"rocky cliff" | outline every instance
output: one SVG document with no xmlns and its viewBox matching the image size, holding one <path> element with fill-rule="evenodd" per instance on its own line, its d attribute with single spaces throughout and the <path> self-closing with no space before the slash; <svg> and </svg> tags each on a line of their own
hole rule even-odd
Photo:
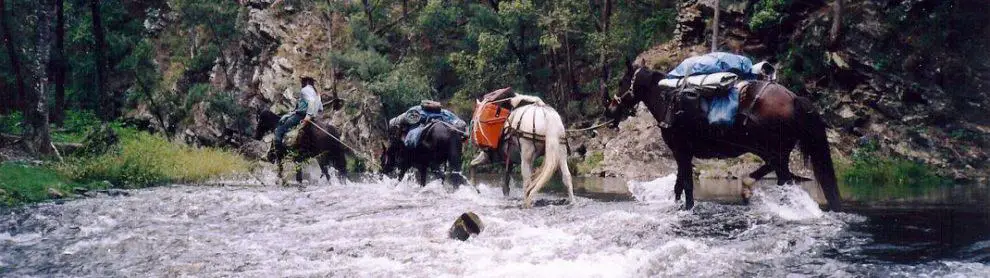
<svg viewBox="0 0 990 278">
<path fill-rule="evenodd" d="M 267 149 L 270 136 L 263 141 L 257 141 L 250 138 L 256 125 L 256 111 L 269 110 L 281 115 L 293 108 L 299 89 L 300 76 L 309 76 L 316 79 L 317 89 L 326 104 L 335 95 L 343 100 L 343 106 L 337 111 L 325 105 L 324 116 L 343 132 L 341 140 L 357 150 L 362 158 L 376 160 L 384 138 L 385 120 L 380 99 L 362 87 L 361 82 L 353 82 L 334 72 L 329 61 L 333 44 L 330 34 L 340 33 L 346 19 L 332 16 L 309 7 L 304 9 L 298 1 L 251 0 L 242 2 L 236 27 L 238 36 L 235 42 L 226 46 L 207 73 L 208 82 L 215 90 L 191 109 L 187 120 L 175 119 L 176 135 L 188 142 L 201 145 L 226 145 L 240 148 L 243 153 L 251 157 L 260 157 Z M 144 122 L 152 129 L 167 130 L 168 120 L 156 121 L 149 104 L 140 104 L 130 116 L 132 120 Z M 211 101 L 223 96 L 218 92 L 228 92 L 233 95 L 234 107 L 222 112 L 211 109 Z M 145 26 L 153 32 L 175 25 L 167 12 L 158 17 L 149 19 Z M 192 91 L 182 87 L 191 74 L 187 72 L 169 89 L 178 92 Z M 160 53 L 157 61 L 162 72 L 168 73 L 168 63 L 162 58 L 165 54 Z M 159 51 L 174 51 L 159 46 Z M 368 166 L 378 163 L 373 161 Z"/>
</svg>

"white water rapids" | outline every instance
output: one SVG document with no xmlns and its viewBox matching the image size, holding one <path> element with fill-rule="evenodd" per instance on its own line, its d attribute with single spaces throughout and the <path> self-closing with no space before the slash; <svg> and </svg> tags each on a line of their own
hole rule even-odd
<svg viewBox="0 0 990 278">
<path fill-rule="evenodd" d="M 692 212 L 680 211 L 672 196 L 673 176 L 649 182 L 629 182 L 636 202 L 603 202 L 580 197 L 576 205 L 520 209 L 519 188 L 513 188 L 514 198 L 505 199 L 499 188 L 482 186 L 480 195 L 468 186 L 449 194 L 437 181 L 422 188 L 406 181 L 393 188 L 394 180 L 369 183 L 319 184 L 302 189 L 271 186 L 173 186 L 131 191 L 129 196 L 103 196 L 13 210 L 0 216 L 0 276 L 172 277 L 176 276 L 293 277 L 635 277 L 676 276 L 726 277 L 835 276 L 899 276 L 932 275 L 989 276 L 990 268 L 983 263 L 943 260 L 905 264 L 851 262 L 834 255 L 858 248 L 871 237 L 844 232 L 849 225 L 864 221 L 863 215 L 822 212 L 808 194 L 796 186 L 769 186 L 759 191 L 749 206 L 700 202 Z M 447 239 L 447 231 L 457 216 L 468 211 L 478 213 L 486 230 L 464 242 Z M 562 199 L 554 194 L 543 194 L 544 199 Z"/>
</svg>

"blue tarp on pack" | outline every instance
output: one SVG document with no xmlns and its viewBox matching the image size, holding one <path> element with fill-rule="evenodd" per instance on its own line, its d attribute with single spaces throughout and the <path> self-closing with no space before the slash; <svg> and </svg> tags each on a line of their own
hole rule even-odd
<svg viewBox="0 0 990 278">
<path fill-rule="evenodd" d="M 413 148 L 417 146 L 420 137 L 422 133 L 425 128 L 425 125 L 420 125 L 416 127 L 409 130 L 404 139 L 404 144 L 408 147 Z"/>
<path fill-rule="evenodd" d="M 666 78 L 682 78 L 688 76 L 717 73 L 722 72 L 731 72 L 737 74 L 743 79 L 755 79 L 756 76 L 752 73 L 753 62 L 748 57 L 724 52 L 714 52 L 703 55 L 691 57 L 686 59 L 673 70 L 668 73 Z"/>
<path fill-rule="evenodd" d="M 709 124 L 716 125 L 726 125 L 731 126 L 734 122 L 736 112 L 737 113 L 739 105 L 739 91 L 734 87 L 730 89 L 728 94 L 723 96 L 716 96 L 711 99 L 708 115 Z"/>
<path fill-rule="evenodd" d="M 417 146 L 423 131 L 428 124 L 429 123 L 435 120 L 443 121 L 451 124 L 455 124 L 462 120 L 449 110 L 442 109 L 438 112 L 430 112 L 417 105 L 414 107 L 407 110 L 406 114 L 411 113 L 419 113 L 421 121 L 416 126 L 408 131 L 403 141 L 407 147 L 414 148 Z"/>
</svg>

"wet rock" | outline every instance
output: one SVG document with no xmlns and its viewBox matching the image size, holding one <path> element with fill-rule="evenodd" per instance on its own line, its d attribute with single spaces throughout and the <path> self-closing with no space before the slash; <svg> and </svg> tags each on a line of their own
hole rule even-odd
<svg viewBox="0 0 990 278">
<path fill-rule="evenodd" d="M 57 189 L 50 187 L 47 189 L 47 193 L 50 198 L 54 199 L 58 199 L 65 198 L 66 196 L 66 194 Z"/>
<path fill-rule="evenodd" d="M 128 191 L 119 189 L 107 189 L 103 190 L 98 190 L 95 192 L 102 194 L 104 194 L 110 196 L 130 196 L 130 194 Z"/>
<path fill-rule="evenodd" d="M 468 212 L 461 215 L 453 224 L 448 233 L 449 237 L 453 239 L 457 239 L 463 241 L 467 240 L 472 234 L 476 235 L 484 230 L 484 225 L 476 214 L 472 212 Z"/>
<path fill-rule="evenodd" d="M 74 194 L 85 195 L 89 192 L 89 189 L 81 187 L 74 187 L 72 190 Z"/>
</svg>

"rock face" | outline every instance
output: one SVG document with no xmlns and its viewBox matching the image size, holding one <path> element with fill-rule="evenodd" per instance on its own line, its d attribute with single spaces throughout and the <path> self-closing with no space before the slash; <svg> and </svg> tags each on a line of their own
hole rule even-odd
<svg viewBox="0 0 990 278">
<path fill-rule="evenodd" d="M 944 175 L 963 181 L 985 182 L 990 175 L 990 158 L 984 148 L 990 144 L 990 121 L 986 121 L 990 106 L 990 65 L 984 54 L 964 53 L 934 48 L 925 53 L 909 32 L 900 33 L 898 28 L 947 14 L 924 16 L 913 15 L 925 9 L 923 1 L 909 1 L 902 5 L 887 6 L 868 1 L 845 4 L 843 38 L 838 47 L 830 48 L 825 45 L 832 14 L 826 3 L 792 5 L 773 30 L 751 30 L 748 23 L 756 1 L 721 1 L 720 50 L 746 54 L 757 60 L 776 59 L 777 68 L 800 72 L 781 72 L 783 84 L 799 95 L 813 99 L 830 126 L 829 139 L 833 147 L 833 157 L 842 160 L 863 144 L 876 144 L 880 153 L 909 159 L 930 165 Z M 586 172 L 593 175 L 617 175 L 633 177 L 654 177 L 670 173 L 674 164 L 652 117 L 641 108 L 638 114 L 620 124 L 619 131 L 601 131 L 594 137 L 587 135 L 577 136 L 584 162 L 600 152 L 604 159 Z M 655 47 L 639 55 L 645 66 L 660 70 L 667 70 L 686 57 L 710 51 L 711 31 L 706 24 L 713 10 L 712 1 L 686 0 L 680 3 L 674 40 Z M 719 166 L 719 162 L 700 161 L 695 170 L 731 177 L 750 170 L 760 162 L 741 158 L 742 165 Z M 893 20 L 880 14 L 904 13 L 901 18 Z M 892 40 L 899 40 L 907 44 L 888 44 Z"/>
<path fill-rule="evenodd" d="M 570 134 L 569 143 L 573 149 L 584 147 L 583 161 L 598 161 L 589 166 L 585 174 L 600 176 L 614 176 L 644 179 L 659 177 L 674 172 L 676 165 L 671 153 L 662 139 L 657 122 L 641 103 L 637 108 L 637 114 L 620 123 L 617 130 L 604 128 L 574 136 Z"/>
<path fill-rule="evenodd" d="M 317 89 L 326 104 L 336 95 L 343 100 L 342 109 L 335 111 L 329 105 L 325 107 L 323 116 L 331 120 L 332 124 L 342 131 L 342 140 L 348 145 L 356 149 L 361 157 L 375 160 L 384 137 L 385 119 L 382 114 L 382 104 L 378 97 L 363 88 L 359 82 L 352 82 L 339 76 L 334 76 L 327 56 L 332 50 L 328 34 L 332 28 L 332 23 L 339 26 L 347 23 L 345 19 L 331 16 L 311 8 L 303 9 L 298 1 L 285 1 L 273 6 L 274 0 L 251 0 L 242 2 L 246 11 L 246 23 L 238 25 L 241 37 L 236 44 L 223 51 L 223 58 L 218 60 L 210 73 L 210 83 L 215 87 L 234 92 L 237 105 L 247 110 L 240 116 L 217 115 L 209 110 L 206 101 L 193 109 L 190 123 L 182 126 L 178 133 L 188 142 L 201 145 L 223 145 L 235 147 L 250 158 L 263 155 L 269 144 L 251 139 L 257 111 L 266 110 L 281 114 L 293 109 L 300 90 L 300 77 L 307 76 L 316 79 Z M 154 123 L 149 113 L 140 113 L 140 106 L 131 118 Z M 246 121 L 249 128 L 239 128 L 232 126 L 239 121 Z M 369 165 L 378 164 L 374 160 Z"/>
</svg>

